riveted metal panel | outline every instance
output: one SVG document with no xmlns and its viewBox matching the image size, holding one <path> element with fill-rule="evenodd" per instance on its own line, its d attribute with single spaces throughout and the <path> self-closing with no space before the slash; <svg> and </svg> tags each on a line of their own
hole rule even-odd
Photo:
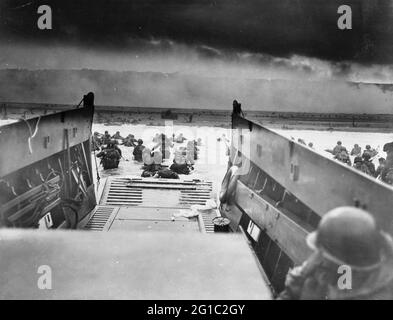
<svg viewBox="0 0 393 320">
<path fill-rule="evenodd" d="M 279 209 L 258 195 L 252 190 L 239 181 L 238 180 L 236 194 L 236 202 L 243 210 L 260 228 L 266 232 L 273 241 L 277 241 L 282 249 L 289 255 L 294 262 L 299 263 L 305 260 L 310 255 L 311 251 L 306 245 L 305 238 L 312 228 L 304 224 L 298 219 L 281 208 Z"/>
<path fill-rule="evenodd" d="M 239 134 L 244 136 L 244 142 L 241 146 L 233 144 L 231 148 L 231 160 L 237 163 L 236 156 L 240 150 L 244 165 L 247 159 L 252 161 L 305 204 L 322 217 L 329 210 L 339 206 L 349 205 L 353 206 L 357 202 L 373 214 L 381 226 L 388 232 L 392 232 L 393 188 L 350 167 L 337 161 L 329 159 L 302 145 L 286 138 L 260 125 L 254 123 L 250 132 L 249 127 L 249 120 L 235 116 L 234 121 L 234 129 L 232 133 L 232 141 L 238 141 Z"/>
<path fill-rule="evenodd" d="M 65 111 L 58 113 L 21 121 L 0 127 L 0 144 L 2 152 L 0 154 L 0 177 L 2 177 L 66 149 L 68 143 L 70 148 L 86 141 L 90 139 L 94 109 L 93 107 L 86 107 L 77 109 Z M 68 130 L 68 137 L 66 139 L 65 130 Z M 12 150 L 12 152 L 7 152 L 7 150 Z"/>
</svg>

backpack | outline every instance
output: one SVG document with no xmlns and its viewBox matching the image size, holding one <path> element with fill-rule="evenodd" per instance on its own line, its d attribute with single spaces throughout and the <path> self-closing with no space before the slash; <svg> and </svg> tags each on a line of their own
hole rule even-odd
<svg viewBox="0 0 393 320">
<path fill-rule="evenodd" d="M 107 158 L 102 159 L 102 164 L 104 169 L 110 169 L 117 168 L 119 163 L 119 160 L 113 159 L 114 158 L 109 158 L 105 157 Z"/>
<path fill-rule="evenodd" d="M 180 164 L 174 163 L 170 166 L 170 170 L 171 170 L 176 173 L 180 174 L 184 174 L 188 175 L 190 172 L 189 168 L 187 164 Z"/>
<path fill-rule="evenodd" d="M 177 173 L 172 171 L 173 170 L 167 169 L 163 169 L 157 172 L 157 173 L 160 178 L 175 179 L 179 179 L 179 177 Z"/>
</svg>

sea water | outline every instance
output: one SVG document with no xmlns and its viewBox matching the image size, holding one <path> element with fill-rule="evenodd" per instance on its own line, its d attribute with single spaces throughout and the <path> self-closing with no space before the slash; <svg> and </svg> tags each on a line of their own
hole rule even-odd
<svg viewBox="0 0 393 320">
<path fill-rule="evenodd" d="M 365 132 L 341 131 L 335 131 L 299 130 L 293 130 L 275 129 L 273 130 L 290 139 L 298 140 L 299 138 L 304 140 L 307 145 L 312 141 L 314 150 L 327 157 L 332 158 L 332 154 L 325 150 L 332 150 L 336 145 L 338 141 L 341 141 L 343 146 L 350 152 L 355 144 L 358 144 L 364 151 L 366 145 L 370 145 L 371 147 L 376 149 L 379 153 L 373 160 L 374 164 L 378 165 L 378 158 L 382 157 L 386 158 L 386 154 L 383 150 L 384 143 L 393 142 L 393 133 Z"/>
<path fill-rule="evenodd" d="M 231 133 L 229 128 L 216 127 L 214 122 L 211 126 L 192 126 L 183 125 L 159 126 L 123 124 L 124 125 L 108 125 L 95 123 L 92 130 L 102 133 L 107 130 L 112 135 L 119 131 L 122 137 L 133 134 L 136 139 L 143 139 L 144 145 L 150 148 L 154 147 L 153 137 L 158 133 L 164 133 L 169 137 L 182 133 L 188 140 L 183 144 L 174 144 L 174 147 L 170 149 L 172 155 L 177 148 L 185 145 L 187 141 L 201 139 L 202 145 L 198 146 L 199 150 L 198 154 L 199 158 L 194 165 L 194 170 L 190 176 L 181 176 L 190 179 L 205 179 L 213 181 L 216 185 L 221 182 L 226 172 L 228 159 L 227 152 L 227 147 L 224 141 L 223 136 L 230 139 Z M 332 154 L 324 150 L 329 149 L 333 149 L 338 141 L 342 141 L 343 146 L 350 152 L 354 144 L 359 144 L 363 151 L 367 143 L 380 152 L 373 160 L 377 167 L 379 157 L 386 157 L 386 153 L 382 151 L 384 143 L 393 142 L 393 133 L 365 132 L 341 131 L 329 131 L 285 129 L 271 129 L 274 131 L 290 139 L 298 140 L 302 139 L 307 143 L 312 142 L 315 151 L 328 158 L 332 158 Z M 142 164 L 134 161 L 132 155 L 133 147 L 128 147 L 120 146 L 123 153 L 123 157 L 117 169 L 105 170 L 98 164 L 98 173 L 103 177 L 114 175 L 135 175 L 140 176 L 142 172 Z M 171 165 L 171 159 L 165 163 Z"/>
</svg>

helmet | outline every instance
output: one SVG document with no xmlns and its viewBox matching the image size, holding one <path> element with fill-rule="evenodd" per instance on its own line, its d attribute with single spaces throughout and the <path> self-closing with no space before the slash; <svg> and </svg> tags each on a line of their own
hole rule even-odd
<svg viewBox="0 0 393 320">
<path fill-rule="evenodd" d="M 362 157 L 358 156 L 357 155 L 354 159 L 354 163 L 363 162 L 363 161 Z"/>
<path fill-rule="evenodd" d="M 369 153 L 365 153 L 364 152 L 363 157 L 365 161 L 369 161 L 371 159 L 371 155 Z"/>
<path fill-rule="evenodd" d="M 386 143 L 383 148 L 384 153 L 385 152 L 392 151 L 393 149 L 393 142 L 389 142 L 391 143 Z"/>
<path fill-rule="evenodd" d="M 321 251 L 327 259 L 337 264 L 346 264 L 355 268 L 364 269 L 373 268 L 381 263 L 382 252 L 384 245 L 382 234 L 378 230 L 374 218 L 367 212 L 359 208 L 349 207 L 339 207 L 330 211 L 323 216 L 316 231 L 308 235 L 307 240 L 309 247 L 315 250 Z"/>
<path fill-rule="evenodd" d="M 143 140 L 142 139 L 138 139 L 137 143 L 138 141 L 138 144 L 142 145 L 143 144 Z"/>
</svg>

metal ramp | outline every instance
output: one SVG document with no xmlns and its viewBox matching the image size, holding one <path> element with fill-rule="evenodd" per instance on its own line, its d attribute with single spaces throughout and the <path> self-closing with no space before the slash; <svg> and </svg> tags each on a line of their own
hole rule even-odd
<svg viewBox="0 0 393 320">
<path fill-rule="evenodd" d="M 96 231 L 156 231 L 214 233 L 214 226 L 212 220 L 219 212 L 215 209 L 205 211 L 193 218 L 189 218 L 182 216 L 191 210 L 191 205 L 205 205 L 207 200 L 212 198 L 212 183 L 207 181 L 193 180 L 179 180 L 125 177 L 108 177 L 103 188 L 99 203 L 84 227 L 85 230 Z"/>
<path fill-rule="evenodd" d="M 95 231 L 105 231 L 109 230 L 111 224 L 116 216 L 117 213 L 119 209 L 118 207 L 108 206 L 97 206 L 94 210 L 94 211 L 91 217 L 85 226 L 84 229 Z"/>
</svg>

